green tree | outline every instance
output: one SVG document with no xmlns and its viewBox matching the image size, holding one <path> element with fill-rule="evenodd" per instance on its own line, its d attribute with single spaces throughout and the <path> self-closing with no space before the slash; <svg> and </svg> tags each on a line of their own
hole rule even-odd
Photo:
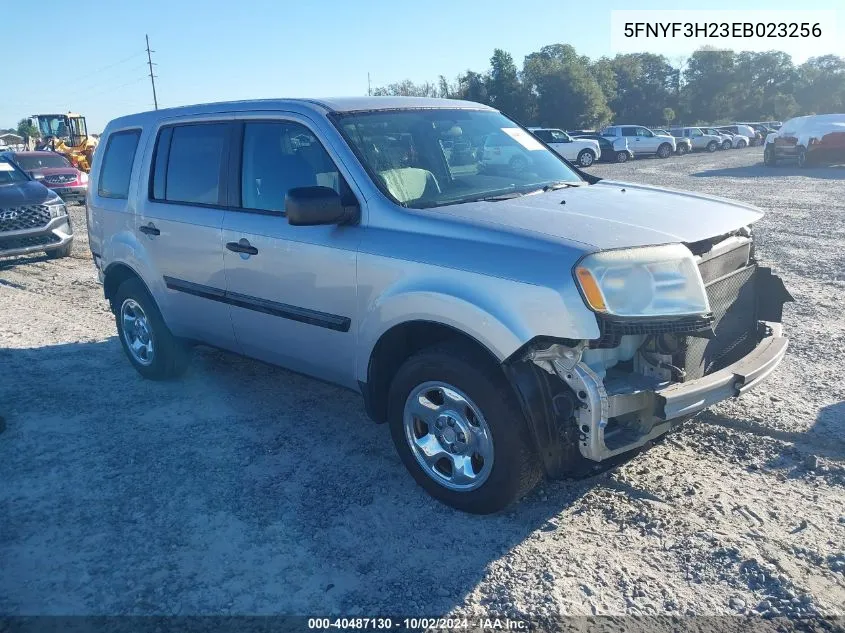
<svg viewBox="0 0 845 633">
<path fill-rule="evenodd" d="M 811 58 L 797 69 L 797 74 L 795 95 L 802 111 L 806 113 L 828 113 L 845 112 L 845 59 L 834 55 L 826 55 L 819 57 Z"/>
<path fill-rule="evenodd" d="M 537 108 L 536 121 L 542 125 L 567 128 L 600 126 L 609 121 L 612 114 L 602 91 L 593 75 L 589 71 L 590 59 L 578 55 L 572 45 L 556 44 L 543 47 L 540 51 L 527 56 L 524 63 L 523 79 L 527 87 L 537 97 Z"/>
<path fill-rule="evenodd" d="M 660 121 L 665 107 L 675 107 L 677 99 L 677 71 L 664 56 L 647 53 L 618 55 L 607 63 L 614 76 L 616 89 L 614 96 L 607 101 L 619 121 L 649 123 Z"/>
<path fill-rule="evenodd" d="M 510 54 L 501 49 L 495 49 L 490 61 L 491 66 L 490 71 L 486 77 L 487 94 L 491 105 L 510 117 L 520 121 L 527 121 L 533 118 L 533 112 L 531 95 L 520 80 L 518 70 Z"/>
<path fill-rule="evenodd" d="M 795 89 L 796 70 L 789 55 L 781 51 L 753 52 L 744 51 L 736 55 L 733 83 L 734 105 L 732 112 L 733 118 L 752 120 L 766 119 L 775 115 L 775 101 L 781 95 L 792 95 Z"/>
<path fill-rule="evenodd" d="M 690 57 L 684 75 L 685 82 L 682 89 L 681 100 L 685 112 L 691 120 L 711 122 L 732 117 L 735 107 L 734 75 L 735 55 L 733 51 L 714 50 L 706 47 L 695 51 Z"/>
<path fill-rule="evenodd" d="M 16 133 L 23 138 L 28 147 L 31 140 L 37 140 L 40 136 L 40 130 L 34 125 L 33 125 L 29 119 L 24 118 L 19 121 L 17 126 Z"/>
<path fill-rule="evenodd" d="M 491 102 L 487 90 L 487 81 L 485 75 L 467 69 L 466 73 L 459 78 L 458 89 L 459 98 L 483 104 L 490 105 Z"/>
<path fill-rule="evenodd" d="M 377 88 L 373 91 L 373 96 L 405 96 L 428 97 L 439 97 L 438 86 L 430 82 L 425 82 L 420 84 L 416 84 L 412 81 L 407 79 L 400 82 Z"/>
<path fill-rule="evenodd" d="M 663 109 L 663 121 L 665 122 L 666 126 L 670 126 L 673 121 L 674 121 L 676 117 L 676 112 L 671 108 L 667 107 Z"/>
</svg>

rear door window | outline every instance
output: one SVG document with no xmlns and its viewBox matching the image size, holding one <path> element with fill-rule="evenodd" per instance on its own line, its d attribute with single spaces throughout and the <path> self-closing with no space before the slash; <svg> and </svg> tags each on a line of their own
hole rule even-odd
<svg viewBox="0 0 845 633">
<path fill-rule="evenodd" d="M 110 198 L 127 199 L 132 169 L 140 135 L 140 130 L 127 130 L 112 134 L 108 139 L 99 178 L 98 195 L 102 197 Z"/>
<path fill-rule="evenodd" d="M 153 199 L 178 203 L 209 205 L 223 204 L 221 197 L 221 186 L 229 124 L 221 122 L 178 125 L 161 131 L 157 145 L 152 188 Z"/>
<path fill-rule="evenodd" d="M 637 128 L 631 127 L 625 127 L 621 128 L 622 132 L 622 136 L 632 137 L 637 135 Z"/>
</svg>

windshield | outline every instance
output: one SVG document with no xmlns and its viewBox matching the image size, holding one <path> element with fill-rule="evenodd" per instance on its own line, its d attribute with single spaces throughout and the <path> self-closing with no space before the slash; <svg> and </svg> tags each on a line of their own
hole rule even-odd
<svg viewBox="0 0 845 633">
<path fill-rule="evenodd" d="M 36 115 L 36 119 L 39 130 L 42 137 L 54 136 L 57 137 L 67 137 L 70 131 L 68 128 L 68 117 L 65 115 Z"/>
<path fill-rule="evenodd" d="M 19 183 L 27 181 L 28 179 L 24 173 L 17 169 L 7 160 L 0 158 L 0 186 Z"/>
<path fill-rule="evenodd" d="M 44 153 L 45 154 L 27 155 L 19 155 L 14 158 L 21 168 L 28 171 L 36 170 L 42 168 L 57 168 L 70 167 L 70 163 L 62 156 L 58 154 L 54 154 Z"/>
<path fill-rule="evenodd" d="M 402 205 L 414 208 L 427 208 L 501 197 L 511 197 L 552 187 L 584 183 L 577 173 L 529 133 L 498 112 L 455 109 L 413 109 L 342 114 L 335 117 L 342 132 L 379 187 Z"/>
</svg>

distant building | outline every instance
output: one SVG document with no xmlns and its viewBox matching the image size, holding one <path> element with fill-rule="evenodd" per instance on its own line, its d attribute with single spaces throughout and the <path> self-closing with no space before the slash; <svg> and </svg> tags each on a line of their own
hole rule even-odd
<svg viewBox="0 0 845 633">
<path fill-rule="evenodd" d="M 0 147 L 7 148 L 10 150 L 21 150 L 24 146 L 24 138 L 14 133 L 9 132 L 0 134 Z"/>
</svg>

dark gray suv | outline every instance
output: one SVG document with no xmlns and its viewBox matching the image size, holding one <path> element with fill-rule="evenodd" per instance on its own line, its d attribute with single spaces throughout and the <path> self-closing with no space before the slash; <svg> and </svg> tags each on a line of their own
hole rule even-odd
<svg viewBox="0 0 845 633">
<path fill-rule="evenodd" d="M 67 209 L 61 198 L 53 191 L 31 178 L 11 161 L 0 158 L 0 256 L 14 256 L 44 251 L 51 258 L 68 256 L 71 252 L 73 235 Z"/>
</svg>

